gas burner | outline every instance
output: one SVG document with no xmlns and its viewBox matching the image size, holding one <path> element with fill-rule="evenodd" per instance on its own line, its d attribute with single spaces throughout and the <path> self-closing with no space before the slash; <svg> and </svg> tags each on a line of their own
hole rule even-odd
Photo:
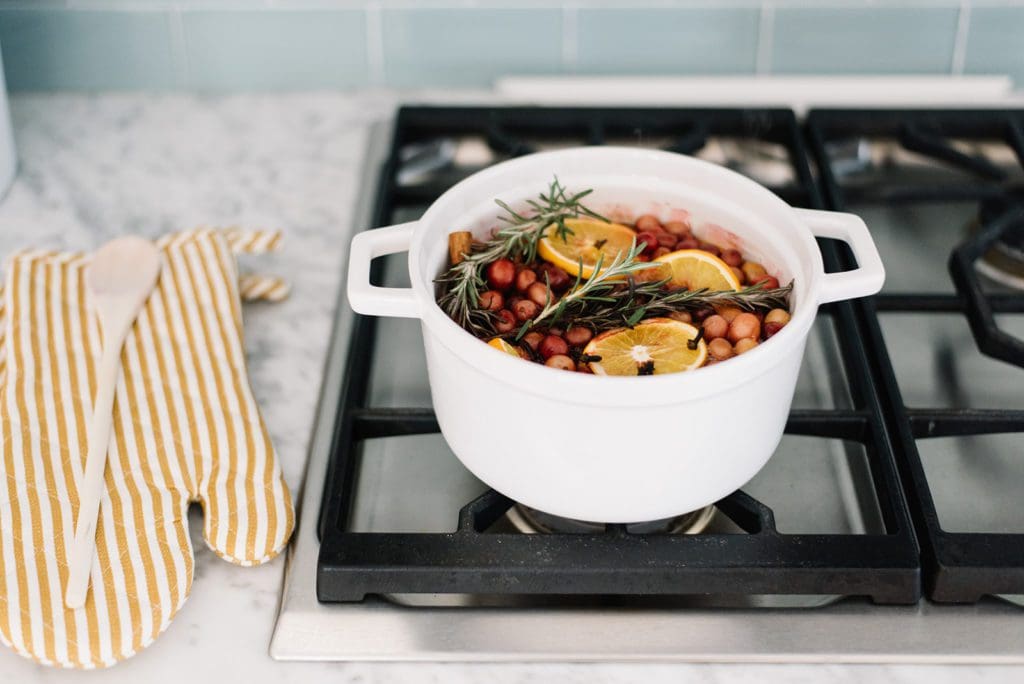
<svg viewBox="0 0 1024 684">
<path fill-rule="evenodd" d="M 506 513 L 506 520 L 518 531 L 525 534 L 548 534 L 559 533 L 582 534 L 596 534 L 606 530 L 606 524 L 565 518 L 534 509 L 516 502 Z M 705 530 L 715 515 L 716 508 L 712 505 L 678 516 L 660 520 L 627 524 L 626 531 L 633 534 L 697 534 Z"/>
<path fill-rule="evenodd" d="M 1024 290 L 1024 188 L 1015 188 L 1000 196 L 981 201 L 977 228 L 983 227 L 1014 207 L 1022 211 L 1022 217 L 1009 225 L 986 253 L 976 263 L 977 270 L 986 277 L 1007 287 Z"/>
</svg>

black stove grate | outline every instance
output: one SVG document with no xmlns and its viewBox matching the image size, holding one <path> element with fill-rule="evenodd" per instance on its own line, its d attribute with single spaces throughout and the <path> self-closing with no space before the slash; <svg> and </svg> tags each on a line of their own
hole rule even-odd
<svg viewBox="0 0 1024 684">
<path fill-rule="evenodd" d="M 791 411 L 786 433 L 856 441 L 864 446 L 884 534 L 783 534 L 776 530 L 771 509 L 741 491 L 719 502 L 716 507 L 747 534 L 635 534 L 616 524 L 597 534 L 528 534 L 483 532 L 513 504 L 493 490 L 451 513 L 459 528 L 453 533 L 370 533 L 349 531 L 348 525 L 362 442 L 373 438 L 438 432 L 431 410 L 368 407 L 368 388 L 377 324 L 373 318 L 356 315 L 321 510 L 317 594 L 322 602 L 361 601 L 366 595 L 392 593 L 457 593 L 551 595 L 586 594 L 632 595 L 757 594 L 862 595 L 881 603 L 915 603 L 920 597 L 919 552 L 903 495 L 872 369 L 878 362 L 855 330 L 862 313 L 848 302 L 823 307 L 821 315 L 832 317 L 853 403 L 852 409 Z M 793 178 L 773 190 L 793 205 L 822 207 L 797 121 L 789 110 L 691 110 L 653 109 L 406 107 L 398 112 L 390 156 L 382 168 L 373 225 L 389 225 L 404 208 L 423 207 L 475 167 L 440 172 L 415 185 L 398 183 L 402 148 L 448 136 L 478 136 L 499 156 L 515 156 L 535 150 L 536 141 L 574 139 L 593 146 L 626 139 L 691 154 L 715 135 L 780 145 L 788 156 Z M 821 249 L 830 271 L 840 268 L 840 256 L 834 244 L 824 239 Z"/>
<path fill-rule="evenodd" d="M 1020 186 L 1008 178 L 1005 170 L 956 148 L 954 141 L 1000 141 L 1012 150 L 1018 163 L 1024 165 L 1024 112 L 972 111 L 819 110 L 808 115 L 807 132 L 817 162 L 828 208 L 840 210 L 858 201 L 925 203 L 959 200 L 978 201 L 982 226 L 959 246 L 951 242 L 950 273 L 957 292 L 946 294 L 911 292 L 886 293 L 856 303 L 859 323 L 882 397 L 889 430 L 897 453 L 897 461 L 922 549 L 925 590 L 931 599 L 941 602 L 974 602 L 990 594 L 1024 594 L 1024 533 L 951 532 L 942 528 L 916 440 L 941 437 L 1024 432 L 1024 411 L 1011 409 L 933 408 L 908 407 L 904 403 L 879 321 L 878 312 L 964 313 L 980 352 L 1018 366 L 1024 366 L 1024 343 L 1000 329 L 995 314 L 1024 313 L 1024 294 L 994 291 L 981 283 L 974 264 L 995 242 L 1020 225 L 1024 205 Z M 843 140 L 896 137 L 906 149 L 928 155 L 966 173 L 956 182 L 924 182 L 876 188 L 848 187 L 836 172 L 828 149 Z M 995 205 L 999 212 L 985 211 Z"/>
</svg>

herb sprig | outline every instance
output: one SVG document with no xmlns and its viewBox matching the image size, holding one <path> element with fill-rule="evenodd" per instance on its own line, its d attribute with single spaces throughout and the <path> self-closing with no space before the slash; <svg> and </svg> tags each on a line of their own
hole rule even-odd
<svg viewBox="0 0 1024 684">
<path fill-rule="evenodd" d="M 793 284 L 777 288 L 767 288 L 762 284 L 751 285 L 738 291 L 686 290 L 666 290 L 669 279 L 637 281 L 633 273 L 651 268 L 651 264 L 637 261 L 636 257 L 643 251 L 643 243 L 637 245 L 635 241 L 627 253 L 619 253 L 609 266 L 602 270 L 603 255 L 599 257 L 592 274 L 585 280 L 578 276 L 575 284 L 561 299 L 554 301 L 549 300 L 533 319 L 523 323 L 516 336 L 516 341 L 542 322 L 549 326 L 568 320 L 575 326 L 586 326 L 596 331 L 618 327 L 633 327 L 643 319 L 712 306 L 735 306 L 749 311 L 785 307 Z"/>
<path fill-rule="evenodd" d="M 638 278 L 637 273 L 653 266 L 639 259 L 645 245 L 634 240 L 629 250 L 618 253 L 606 268 L 602 252 L 588 277 L 577 276 L 575 282 L 560 299 L 553 299 L 549 286 L 549 299 L 536 315 L 520 327 L 515 337 L 516 341 L 542 323 L 549 327 L 564 321 L 598 330 L 625 326 L 633 327 L 643 319 L 713 306 L 732 305 L 749 311 L 786 307 L 793 283 L 776 289 L 757 284 L 735 291 L 666 289 L 669 279 Z M 573 233 L 566 220 L 583 216 L 607 222 L 606 218 L 580 203 L 592 190 L 570 194 L 556 177 L 538 199 L 525 202 L 531 212 L 517 212 L 502 200 L 494 200 L 506 213 L 498 219 L 503 223 L 488 241 L 474 244 L 470 253 L 435 280 L 439 290 L 438 304 L 455 322 L 478 337 L 493 336 L 495 313 L 479 307 L 480 295 L 488 289 L 484 272 L 489 264 L 505 257 L 528 264 L 536 260 L 538 245 L 551 225 L 563 240 Z M 578 271 L 582 275 L 582 259 Z"/>
<path fill-rule="evenodd" d="M 517 259 L 527 263 L 535 260 L 539 243 L 549 226 L 554 225 L 557 234 L 564 240 L 573 232 L 565 221 L 583 216 L 607 222 L 607 218 L 583 205 L 580 201 L 594 191 L 589 189 L 573 194 L 568 192 L 556 177 L 550 184 L 547 192 L 540 193 L 537 200 L 527 200 L 526 204 L 533 212 L 530 216 L 516 211 L 499 198 L 494 201 L 506 214 L 498 218 L 503 224 L 488 241 L 474 245 L 473 251 L 460 262 L 451 267 L 435 281 L 441 292 L 438 302 L 442 309 L 458 324 L 478 336 L 492 334 L 494 313 L 478 308 L 479 297 L 487 288 L 484 272 L 488 264 L 502 258 Z"/>
</svg>

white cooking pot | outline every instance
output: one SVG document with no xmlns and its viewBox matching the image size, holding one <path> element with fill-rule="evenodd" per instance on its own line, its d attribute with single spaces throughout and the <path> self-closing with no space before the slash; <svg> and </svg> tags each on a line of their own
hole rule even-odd
<svg viewBox="0 0 1024 684">
<path fill-rule="evenodd" d="M 463 464 L 485 483 L 520 503 L 557 515 L 592 521 L 626 523 L 666 518 L 700 508 L 741 487 L 767 462 L 783 434 L 808 333 L 819 304 L 873 294 L 883 285 L 884 268 L 864 222 L 855 215 L 792 208 L 764 187 L 730 170 L 691 157 L 665 152 L 627 148 L 591 147 L 540 153 L 504 162 L 465 178 L 434 202 L 419 221 L 358 233 L 351 244 L 348 291 L 351 308 L 362 314 L 421 318 L 433 403 L 444 438 Z M 606 377 L 567 372 L 520 360 L 486 345 L 453 322 L 436 304 L 434 280 L 446 266 L 449 232 L 468 229 L 485 238 L 500 212 L 493 200 L 501 198 L 514 206 L 544 190 L 555 175 L 569 191 L 595 190 L 584 202 L 592 209 L 623 221 L 651 212 L 665 220 L 687 213 L 697 236 L 734 245 L 785 283 L 793 280 L 792 321 L 770 339 L 742 356 L 691 372 L 641 377 Z M 368 282 L 372 258 L 408 250 L 412 289 L 375 287 Z M 856 270 L 826 275 L 814 235 L 841 239 L 850 244 L 860 266 Z"/>
</svg>

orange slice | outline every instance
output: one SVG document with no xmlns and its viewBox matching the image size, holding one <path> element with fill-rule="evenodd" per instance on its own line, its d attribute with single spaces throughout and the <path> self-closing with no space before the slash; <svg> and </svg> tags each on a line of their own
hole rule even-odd
<svg viewBox="0 0 1024 684">
<path fill-rule="evenodd" d="M 521 358 L 523 358 L 518 348 L 500 337 L 495 337 L 488 341 L 487 344 L 492 347 L 507 354 Z"/>
<path fill-rule="evenodd" d="M 729 266 L 719 258 L 708 252 L 698 249 L 683 249 L 658 257 L 654 262 L 667 264 L 672 270 L 672 284 L 691 290 L 707 289 L 713 291 L 741 290 L 740 282 Z"/>
<path fill-rule="evenodd" d="M 624 328 L 608 331 L 597 336 L 585 347 L 585 354 L 601 358 L 588 364 L 595 375 L 634 376 L 638 375 L 675 373 L 699 368 L 707 358 L 707 346 L 702 338 L 692 350 L 688 344 L 698 336 L 698 329 L 690 324 L 666 318 L 653 318 L 642 322 L 633 328 Z"/>
<path fill-rule="evenodd" d="M 565 224 L 572 232 L 564 240 L 558 235 L 554 224 L 548 227 L 538 246 L 538 253 L 540 257 L 562 269 L 572 276 L 581 275 L 586 278 L 592 274 L 599 258 L 603 256 L 602 266 L 607 267 L 620 253 L 627 253 L 638 233 L 623 224 L 609 223 L 591 219 L 566 219 Z M 579 266 L 582 260 L 582 272 Z"/>
</svg>

